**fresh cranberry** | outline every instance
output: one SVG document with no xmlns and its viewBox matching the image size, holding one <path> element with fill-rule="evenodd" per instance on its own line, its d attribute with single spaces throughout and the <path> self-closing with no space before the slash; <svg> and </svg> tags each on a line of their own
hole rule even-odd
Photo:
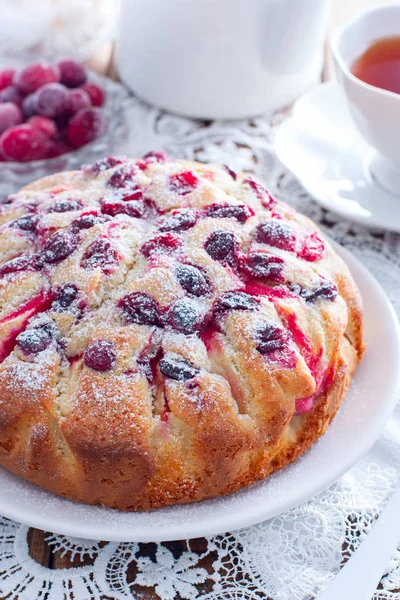
<svg viewBox="0 0 400 600">
<path fill-rule="evenodd" d="M 68 96 L 67 88 L 61 84 L 57 83 L 49 83 L 40 88 L 36 93 L 36 112 L 40 115 L 53 118 L 64 113 L 66 109 L 67 98 Z"/>
<path fill-rule="evenodd" d="M 13 82 L 25 95 L 35 92 L 36 90 L 49 83 L 59 82 L 60 78 L 60 73 L 57 66 L 43 62 L 41 63 L 31 64 L 21 70 L 16 72 L 14 77 Z"/>
<path fill-rule="evenodd" d="M 168 186 L 170 191 L 176 194 L 181 195 L 186 195 L 192 192 L 197 186 L 199 182 L 198 178 L 190 171 L 186 171 L 181 173 L 175 174 L 170 176 Z"/>
<path fill-rule="evenodd" d="M 159 226 L 159 230 L 164 232 L 167 231 L 174 231 L 176 232 L 185 231 L 189 229 L 195 225 L 198 219 L 199 214 L 195 211 L 190 209 L 181 209 L 183 210 L 178 210 L 169 215 L 164 217 L 161 221 Z"/>
<path fill-rule="evenodd" d="M 216 261 L 228 261 L 232 256 L 234 252 L 238 247 L 238 241 L 234 234 L 228 231 L 222 230 L 218 230 L 213 232 L 206 241 L 204 247 L 207 253 Z"/>
<path fill-rule="evenodd" d="M 0 91 L 9 86 L 12 85 L 13 79 L 15 73 L 15 69 L 4 69 L 0 71 Z"/>
<path fill-rule="evenodd" d="M 31 329 L 28 329 L 19 334 L 16 339 L 16 343 L 23 352 L 27 354 L 37 354 L 47 349 L 52 343 L 54 336 L 54 328 L 49 324 L 45 324 Z"/>
<path fill-rule="evenodd" d="M 208 280 L 201 270 L 191 265 L 183 264 L 179 264 L 175 271 L 176 276 L 180 284 L 185 291 L 190 294 L 199 297 L 206 295 L 210 292 L 210 284 Z"/>
<path fill-rule="evenodd" d="M 276 205 L 276 200 L 266 188 L 261 184 L 253 179 L 249 177 L 243 181 L 243 184 L 246 184 L 255 192 L 256 196 L 261 202 L 264 207 L 269 209 Z"/>
<path fill-rule="evenodd" d="M 182 241 L 180 237 L 171 233 L 164 233 L 149 240 L 143 244 L 140 250 L 145 257 L 149 257 L 154 254 L 162 254 L 169 253 L 174 251 L 182 245 Z"/>
<path fill-rule="evenodd" d="M 18 89 L 13 85 L 11 85 L 0 91 L 0 103 L 10 102 L 17 105 L 19 107 L 21 107 L 23 103 L 23 97 Z"/>
<path fill-rule="evenodd" d="M 147 294 L 139 292 L 133 292 L 123 297 L 118 303 L 118 305 L 122 312 L 125 320 L 130 323 L 153 326 L 154 325 L 160 325 L 161 321 L 159 305 L 152 297 Z"/>
<path fill-rule="evenodd" d="M 83 208 L 83 204 L 81 200 L 73 198 L 69 199 L 59 200 L 54 203 L 48 208 L 48 212 L 51 213 L 53 212 L 60 213 L 79 210 Z"/>
<path fill-rule="evenodd" d="M 21 104 L 22 112 L 25 118 L 28 119 L 34 115 L 36 114 L 37 110 L 36 100 L 37 100 L 36 94 L 30 94 L 23 99 Z"/>
<path fill-rule="evenodd" d="M 313 303 L 319 299 L 323 299 L 331 301 L 335 300 L 338 294 L 338 290 L 336 286 L 333 282 L 327 281 L 323 281 L 320 286 L 314 289 L 308 289 L 294 286 L 293 285 L 291 289 L 299 294 L 305 301 Z"/>
<path fill-rule="evenodd" d="M 187 298 L 183 298 L 175 302 L 170 309 L 167 316 L 167 322 L 174 330 L 188 335 L 193 333 L 200 328 L 202 320 L 198 304 L 197 302 Z"/>
<path fill-rule="evenodd" d="M 298 254 L 302 258 L 307 261 L 312 262 L 319 260 L 323 257 L 325 250 L 325 245 L 323 241 L 316 232 L 313 232 L 304 239 L 302 244 L 302 248 Z"/>
<path fill-rule="evenodd" d="M 79 238 L 76 236 L 66 231 L 58 231 L 48 238 L 43 248 L 43 256 L 46 263 L 55 264 L 60 262 L 67 258 L 77 247 L 79 243 Z"/>
<path fill-rule="evenodd" d="M 255 237 L 257 242 L 269 245 L 287 251 L 293 251 L 295 248 L 295 238 L 291 229 L 287 224 L 272 220 L 261 222 L 257 227 Z"/>
<path fill-rule="evenodd" d="M 71 228 L 77 230 L 81 230 L 88 229 L 100 223 L 105 222 L 106 218 L 100 215 L 90 214 L 84 214 L 74 220 L 71 224 Z"/>
<path fill-rule="evenodd" d="M 117 360 L 117 356 L 113 344 L 104 340 L 96 340 L 89 345 L 84 354 L 84 362 L 86 366 L 94 370 L 101 372 L 109 371 L 114 367 Z"/>
<path fill-rule="evenodd" d="M 205 214 L 207 217 L 218 218 L 235 218 L 238 222 L 243 223 L 250 217 L 254 215 L 254 211 L 250 206 L 246 205 L 222 204 L 212 204 L 206 208 Z"/>
<path fill-rule="evenodd" d="M 105 133 L 107 129 L 107 124 L 103 112 L 99 109 L 92 108 L 88 109 L 83 109 L 77 112 L 70 120 L 68 128 L 68 140 L 74 148 L 78 148 L 96 139 Z"/>
<path fill-rule="evenodd" d="M 101 238 L 94 241 L 85 251 L 81 260 L 81 267 L 86 268 L 93 268 L 100 267 L 101 269 L 106 271 L 113 268 L 119 260 L 119 255 L 115 247 L 108 239 Z"/>
<path fill-rule="evenodd" d="M 11 128 L 5 131 L 0 138 L 0 153 L 8 160 L 14 160 L 20 162 L 24 162 L 46 158 L 49 147 L 49 139 L 39 131 L 26 124 L 22 124 Z"/>
<path fill-rule="evenodd" d="M 171 379 L 182 382 L 194 378 L 200 371 L 195 365 L 187 360 L 179 357 L 175 358 L 171 357 L 167 357 L 160 360 L 159 367 L 162 374 Z"/>
<path fill-rule="evenodd" d="M 237 179 L 237 175 L 235 171 L 231 169 L 228 165 L 222 165 L 222 166 L 232 178 L 232 179 L 236 180 Z"/>
<path fill-rule="evenodd" d="M 54 138 L 57 133 L 57 128 L 53 120 L 43 116 L 35 115 L 28 119 L 27 123 L 32 127 L 39 130 L 43 134 L 50 138 Z"/>
<path fill-rule="evenodd" d="M 24 231 L 31 232 L 35 232 L 39 217 L 34 215 L 26 215 L 14 221 L 10 225 L 13 227 L 15 227 Z"/>
<path fill-rule="evenodd" d="M 72 151 L 74 149 L 62 139 L 58 139 L 54 140 L 51 140 L 49 149 L 47 154 L 47 158 L 53 158 L 58 157 Z"/>
<path fill-rule="evenodd" d="M 60 80 L 62 84 L 69 88 L 77 88 L 86 83 L 87 77 L 86 69 L 78 62 L 70 59 L 66 59 L 58 62 L 58 66 L 60 73 Z"/>
<path fill-rule="evenodd" d="M 74 114 L 82 109 L 89 108 L 91 105 L 91 101 L 89 96 L 85 90 L 81 89 L 72 89 L 71 91 L 70 89 L 66 98 L 65 109 L 68 114 Z"/>
<path fill-rule="evenodd" d="M 67 283 L 57 291 L 55 298 L 56 307 L 67 308 L 75 301 L 78 296 L 79 291 L 75 284 Z"/>
<path fill-rule="evenodd" d="M 36 271 L 41 269 L 42 263 L 38 255 L 32 254 L 25 254 L 10 260 L 0 266 L 0 277 L 6 275 L 18 272 L 29 271 Z"/>
<path fill-rule="evenodd" d="M 23 119 L 21 110 L 18 106 L 10 102 L 0 103 L 0 134 L 9 128 L 22 123 Z"/>
<path fill-rule="evenodd" d="M 288 341 L 287 335 L 285 331 L 267 323 L 260 327 L 257 331 L 257 350 L 264 355 L 274 351 L 279 351 L 283 350 L 287 347 Z"/>
<path fill-rule="evenodd" d="M 275 282 L 281 282 L 284 280 L 283 275 L 284 260 L 279 257 L 266 254 L 262 252 L 251 251 L 248 256 L 247 256 L 243 265 L 243 270 L 248 272 L 252 276 L 256 278 L 265 278 Z"/>
<path fill-rule="evenodd" d="M 258 306 L 260 301 L 254 298 L 250 295 L 243 292 L 237 291 L 233 291 L 231 292 L 226 292 L 216 301 L 215 306 L 215 311 L 242 310 L 255 310 Z"/>
<path fill-rule="evenodd" d="M 95 84 L 89 83 L 85 83 L 82 87 L 88 94 L 91 100 L 92 105 L 95 107 L 99 107 L 103 106 L 105 100 L 105 96 L 104 92 L 100 87 Z"/>
<path fill-rule="evenodd" d="M 81 168 L 86 172 L 91 173 L 96 175 L 116 166 L 121 164 L 125 161 L 123 159 L 115 157 L 107 157 L 97 161 L 91 165 L 86 165 Z"/>
<path fill-rule="evenodd" d="M 138 188 L 137 180 L 136 179 L 137 171 L 136 167 L 132 164 L 123 164 L 115 170 L 108 180 L 106 185 L 110 188 L 117 189 L 126 188 L 130 190 L 134 190 Z"/>
</svg>

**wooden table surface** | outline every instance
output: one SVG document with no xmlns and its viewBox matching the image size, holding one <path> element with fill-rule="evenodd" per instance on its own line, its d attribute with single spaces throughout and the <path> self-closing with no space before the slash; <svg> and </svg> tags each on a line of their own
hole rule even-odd
<svg viewBox="0 0 400 600">
<path fill-rule="evenodd" d="M 45 540 L 47 533 L 36 529 L 31 528 L 29 532 L 29 545 L 31 556 L 39 563 L 51 569 L 55 569 L 76 567 L 93 562 L 89 559 L 82 563 L 77 556 L 73 561 L 68 554 L 62 556 L 61 552 L 52 550 Z M 330 29 L 333 30 L 348 19 L 358 11 L 368 7 L 384 3 L 387 0 L 333 0 L 332 15 L 331 25 Z M 108 75 L 113 78 L 116 78 L 113 56 L 113 50 L 111 46 L 107 46 L 100 52 L 89 62 L 89 66 L 94 69 Z M 171 551 L 179 553 L 186 549 L 185 542 L 181 541 L 169 542 L 168 546 Z M 159 597 L 150 589 L 144 589 L 140 595 L 141 600 L 159 600 Z M 192 543 L 193 550 L 197 545 L 200 552 L 204 544 L 204 540 L 199 539 Z M 101 600 L 109 600 L 105 595 Z M 328 67 L 324 72 L 330 72 Z M 0 598 L 0 600 L 7 600 L 4 598 Z"/>
</svg>

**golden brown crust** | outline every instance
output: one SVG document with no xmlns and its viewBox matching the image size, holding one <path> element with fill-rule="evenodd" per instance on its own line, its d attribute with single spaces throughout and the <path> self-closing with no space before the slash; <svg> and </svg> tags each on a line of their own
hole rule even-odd
<svg viewBox="0 0 400 600">
<path fill-rule="evenodd" d="M 228 494 L 265 477 L 295 459 L 323 434 L 339 407 L 364 350 L 362 332 L 362 306 L 360 296 L 348 270 L 313 223 L 282 204 L 268 201 L 268 194 L 242 174 L 235 180 L 221 167 L 181 161 L 167 163 L 127 161 L 123 165 L 133 165 L 137 186 L 164 216 L 148 213 L 146 219 L 120 212 L 127 206 L 107 188 L 110 176 L 120 168 L 119 164 L 103 170 L 57 174 L 26 187 L 0 214 L 0 292 L 0 464 L 28 480 L 69 499 L 126 510 L 144 510 Z M 142 246 L 164 231 L 163 220 L 183 206 L 197 212 L 196 223 L 178 232 L 179 250 L 146 256 Z M 120 307 L 122 299 L 139 292 L 155 300 L 160 320 L 149 325 L 130 321 Z M 206 316 L 200 329 L 176 332 L 169 319 L 174 301 L 189 299 L 194 310 Z M 214 258 L 204 248 L 214 231 L 233 233 L 239 248 L 231 262 Z M 57 229 L 76 237 L 74 249 L 59 262 L 43 259 L 46 242 Z M 210 284 L 207 293 L 182 290 L 175 271 L 181 263 L 200 269 Z M 277 281 L 249 272 L 251 252 L 261 253 L 283 265 Z M 288 236 L 281 224 L 295 233 L 287 248 L 274 238 L 270 244 L 257 238 L 257 226 L 271 220 L 281 236 Z M 113 350 L 113 359 L 106 369 L 92 366 L 87 351 L 100 340 Z M 257 302 L 248 309 L 217 309 L 226 292 L 239 291 Z M 208 206 L 249 206 L 246 218 L 208 217 Z M 181 379 L 161 370 L 160 360 L 184 360 L 192 371 Z M 2 266 L 22 254 L 39 256 L 42 264 L 12 272 Z M 197 180 L 194 191 L 171 191 L 170 178 L 189 171 Z M 99 238 L 111 247 L 107 255 L 85 263 L 85 257 Z M 73 282 L 78 298 L 63 306 L 57 294 Z M 77 232 L 75 220 L 88 213 L 101 217 L 92 226 Z M 19 228 L 17 220 L 31 213 L 34 205 L 35 233 Z M 45 347 L 32 345 L 30 334 L 44 331 Z M 53 210 L 54 204 L 80 200 L 67 211 Z M 118 206 L 116 215 L 104 208 L 104 197 Z M 28 345 L 17 341 L 28 334 Z"/>
</svg>

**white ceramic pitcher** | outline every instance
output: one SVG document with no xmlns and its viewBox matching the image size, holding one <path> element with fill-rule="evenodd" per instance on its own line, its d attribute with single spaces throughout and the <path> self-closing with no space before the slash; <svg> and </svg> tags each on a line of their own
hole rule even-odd
<svg viewBox="0 0 400 600">
<path fill-rule="evenodd" d="M 120 77 L 127 86 L 145 100 L 173 112 L 201 118 L 238 118 L 259 115 L 287 105 L 319 79 L 323 61 L 323 49 L 328 12 L 329 0 L 124 0 L 122 9 L 117 50 L 117 61 Z"/>
</svg>

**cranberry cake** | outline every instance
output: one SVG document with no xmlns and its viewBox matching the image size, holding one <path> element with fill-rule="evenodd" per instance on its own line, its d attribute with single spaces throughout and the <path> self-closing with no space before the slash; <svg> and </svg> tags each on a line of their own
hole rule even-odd
<svg viewBox="0 0 400 600">
<path fill-rule="evenodd" d="M 62 173 L 39 180 L 6 199 L 0 205 L 0 464 L 22 477 L 69 499 L 127 510 L 140 510 L 204 499 L 228 493 L 259 480 L 293 460 L 323 434 L 339 406 L 363 352 L 361 298 L 348 269 L 312 222 L 277 200 L 252 175 L 237 174 L 227 167 L 169 159 L 156 151 L 140 159 L 106 158 L 79 171 Z"/>
</svg>

